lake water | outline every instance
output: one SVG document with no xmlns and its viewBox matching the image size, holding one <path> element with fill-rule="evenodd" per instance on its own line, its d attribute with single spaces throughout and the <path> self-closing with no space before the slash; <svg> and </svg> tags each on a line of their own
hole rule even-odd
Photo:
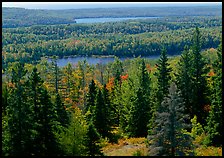
<svg viewBox="0 0 224 158">
<path fill-rule="evenodd" d="M 127 20 L 138 19 L 147 19 L 156 18 L 160 18 L 158 17 L 126 17 L 124 18 L 87 18 L 79 19 L 75 19 L 76 21 L 76 23 L 97 23 L 112 22 L 123 21 Z"/>
<path fill-rule="evenodd" d="M 80 61 L 86 60 L 90 65 L 102 64 L 106 64 L 110 62 L 113 62 L 114 61 L 114 57 L 105 57 L 101 58 L 93 57 L 71 57 L 67 58 L 57 59 L 57 64 L 59 67 L 63 67 L 67 65 L 68 63 L 72 63 L 70 64 L 75 65 Z M 157 59 L 160 57 L 158 56 L 148 56 L 150 57 L 145 57 L 143 58 L 152 59 Z M 127 58 L 129 57 L 120 57 L 122 58 L 118 58 L 122 61 L 124 61 L 126 59 L 133 59 L 133 57 Z M 51 59 L 48 59 L 48 62 L 51 62 Z"/>
</svg>

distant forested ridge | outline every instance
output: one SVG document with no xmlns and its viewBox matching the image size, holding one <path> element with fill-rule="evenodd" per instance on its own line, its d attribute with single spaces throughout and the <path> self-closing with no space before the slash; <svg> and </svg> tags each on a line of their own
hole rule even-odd
<svg viewBox="0 0 224 158">
<path fill-rule="evenodd" d="M 183 50 L 185 45 L 189 45 L 193 42 L 191 41 L 193 29 L 197 27 L 201 28 L 202 39 L 202 49 L 212 48 L 216 48 L 220 42 L 222 29 L 222 18 L 218 16 L 201 16 L 197 17 L 173 17 L 153 19 L 136 20 L 132 20 L 121 22 L 113 22 L 93 24 L 82 24 L 38 25 L 29 27 L 15 28 L 3 28 L 2 33 L 2 47 L 3 69 L 11 62 L 17 61 L 29 63 L 39 60 L 44 56 L 51 56 L 56 55 L 62 58 L 66 56 L 78 55 L 81 56 L 104 55 L 112 55 L 120 57 L 125 57 L 159 55 L 162 47 L 165 47 L 169 55 L 179 54 Z"/>
<path fill-rule="evenodd" d="M 11 28 L 28 26 L 37 25 L 42 25 L 63 24 L 70 24 L 75 22 L 75 19 L 82 18 L 88 18 L 111 17 L 140 17 L 138 16 L 144 17 L 148 16 L 155 17 L 186 16 L 222 16 L 221 6 L 197 6 L 193 7 L 188 6 L 184 7 L 161 7 L 129 8 L 106 8 L 84 9 L 80 9 L 58 10 L 54 10 L 32 9 L 18 8 L 14 8 L 2 7 L 2 28 Z"/>
</svg>

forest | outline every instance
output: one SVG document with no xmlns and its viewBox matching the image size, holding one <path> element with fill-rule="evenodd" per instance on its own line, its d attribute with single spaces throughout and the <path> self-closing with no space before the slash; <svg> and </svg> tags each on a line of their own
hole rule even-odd
<svg viewBox="0 0 224 158">
<path fill-rule="evenodd" d="M 217 15 L 204 16 L 198 11 L 198 16 L 169 17 L 164 18 L 90 24 L 59 24 L 49 25 L 43 24 L 24 27 L 2 29 L 2 156 L 222 156 L 222 17 Z M 104 64 L 91 65 L 86 60 L 80 61 L 76 64 L 69 63 L 64 67 L 57 66 L 57 59 L 72 56 L 91 56 L 93 55 L 114 55 L 114 61 Z M 143 56 L 160 55 L 158 59 L 147 59 Z M 121 61 L 118 57 L 134 57 L 134 59 L 128 59 Z M 178 55 L 169 58 L 168 55 Z M 50 63 L 47 58 L 53 59 Z M 171 14 L 168 10 L 166 14 Z"/>
<path fill-rule="evenodd" d="M 100 55 L 108 55 L 132 57 L 156 55 L 159 55 L 161 47 L 165 47 L 169 55 L 179 55 L 184 50 L 184 46 L 192 44 L 191 36 L 196 26 L 197 27 L 201 28 L 202 48 L 204 50 L 212 47 L 216 48 L 220 42 L 222 30 L 222 17 L 218 16 L 211 16 L 209 17 L 176 17 L 140 20 L 133 20 L 122 22 L 115 22 L 91 24 L 52 25 L 37 25 L 29 27 L 17 28 L 3 28 L 2 33 L 2 46 L 3 70 L 7 67 L 10 62 L 18 61 L 26 63 L 31 63 L 39 60 L 43 57 L 55 55 L 61 57 L 60 58 L 77 55 L 85 56 Z"/>
<path fill-rule="evenodd" d="M 153 17 L 173 17 L 178 16 L 182 17 L 191 16 L 222 16 L 222 10 L 221 12 L 222 5 L 215 6 L 217 5 L 213 5 L 209 6 L 202 6 L 204 7 L 198 6 L 193 7 L 189 6 L 173 7 L 166 6 L 168 7 L 146 7 L 140 8 L 136 7 L 112 8 L 97 8 L 75 9 L 55 10 L 33 9 L 18 8 L 2 7 L 2 28 L 8 28 L 25 27 L 35 25 L 45 25 L 66 24 L 70 24 L 75 23 L 75 19 L 85 18 L 89 18 L 112 17 L 148 17 L 146 16 Z"/>
</svg>

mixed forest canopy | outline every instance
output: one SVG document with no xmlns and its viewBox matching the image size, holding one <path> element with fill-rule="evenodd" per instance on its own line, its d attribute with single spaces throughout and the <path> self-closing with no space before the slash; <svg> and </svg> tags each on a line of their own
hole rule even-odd
<svg viewBox="0 0 224 158">
<path fill-rule="evenodd" d="M 2 33 L 2 48 L 3 70 L 8 64 L 10 62 L 18 61 L 26 63 L 31 63 L 39 60 L 43 57 L 47 56 L 49 57 L 55 55 L 60 58 L 77 55 L 83 56 L 102 55 L 112 55 L 120 57 L 125 57 L 159 55 L 162 47 L 165 47 L 169 55 L 173 55 L 180 54 L 184 50 L 184 46 L 192 43 L 191 39 L 195 27 L 199 27 L 202 35 L 202 49 L 215 48 L 220 44 L 222 28 L 222 16 L 196 17 L 190 17 L 173 17 L 153 19 L 137 20 L 131 20 L 123 22 L 115 22 L 92 24 L 50 25 L 38 25 L 29 27 L 15 28 L 3 28 Z"/>
<path fill-rule="evenodd" d="M 151 17 L 155 17 L 182 16 L 180 17 L 187 16 L 221 16 L 222 14 L 221 10 L 221 6 L 217 6 L 197 6 L 193 7 L 189 6 L 173 7 L 150 7 L 140 8 L 136 7 L 126 8 L 102 8 L 80 9 L 58 10 L 47 10 L 18 8 L 14 8 L 2 7 L 2 24 L 3 28 L 22 27 L 26 26 L 39 25 L 67 24 L 75 23 L 75 19 L 82 18 L 88 18 L 111 17 L 145 17 L 149 16 Z"/>
<path fill-rule="evenodd" d="M 222 148 L 222 36 L 222 18 L 220 14 L 221 10 L 214 7 L 191 8 L 185 7 L 181 8 L 172 8 L 179 11 L 177 16 L 169 7 L 160 12 L 160 8 L 154 8 L 150 11 L 146 9 L 132 8 L 125 10 L 112 8 L 102 14 L 103 9 L 64 10 L 60 11 L 42 10 L 30 10 L 19 8 L 3 8 L 2 48 L 2 156 L 99 156 L 108 155 L 105 149 L 110 145 L 115 145 L 123 139 L 133 139 L 144 138 L 146 153 L 137 150 L 134 155 L 139 156 L 143 155 L 158 156 L 194 156 L 205 155 L 210 149 L 214 150 L 211 155 L 219 155 Z M 74 18 L 85 17 L 101 17 L 116 17 L 118 10 L 122 10 L 119 17 L 134 16 L 162 16 L 162 18 L 91 24 L 70 24 Z M 76 64 L 70 63 L 63 67 L 57 66 L 57 59 L 70 56 L 91 56 L 94 55 L 102 56 L 114 55 L 114 61 L 107 64 L 90 65 L 86 60 L 80 61 Z M 155 60 L 141 58 L 149 55 L 159 55 L 159 59 Z M 134 59 L 127 59 L 122 62 L 118 57 L 134 57 Z M 19 19 L 25 16 L 27 20 L 23 22 Z M 174 54 L 179 56 L 168 58 L 168 56 Z M 51 63 L 47 60 L 51 56 Z M 190 12 L 184 12 L 186 8 Z M 18 10 L 18 16 L 14 15 Z"/>
</svg>

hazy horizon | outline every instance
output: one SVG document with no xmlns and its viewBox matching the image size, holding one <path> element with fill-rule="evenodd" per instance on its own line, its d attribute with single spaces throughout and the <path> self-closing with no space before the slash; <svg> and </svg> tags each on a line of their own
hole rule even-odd
<svg viewBox="0 0 224 158">
<path fill-rule="evenodd" d="M 130 7 L 162 7 L 171 6 L 175 7 L 182 6 L 214 6 L 214 5 L 218 6 L 222 6 L 222 2 L 2 2 L 2 7 L 14 7 L 18 8 L 35 9 L 46 9 L 53 10 L 72 9 L 79 9 L 98 8 L 111 8 Z"/>
</svg>

